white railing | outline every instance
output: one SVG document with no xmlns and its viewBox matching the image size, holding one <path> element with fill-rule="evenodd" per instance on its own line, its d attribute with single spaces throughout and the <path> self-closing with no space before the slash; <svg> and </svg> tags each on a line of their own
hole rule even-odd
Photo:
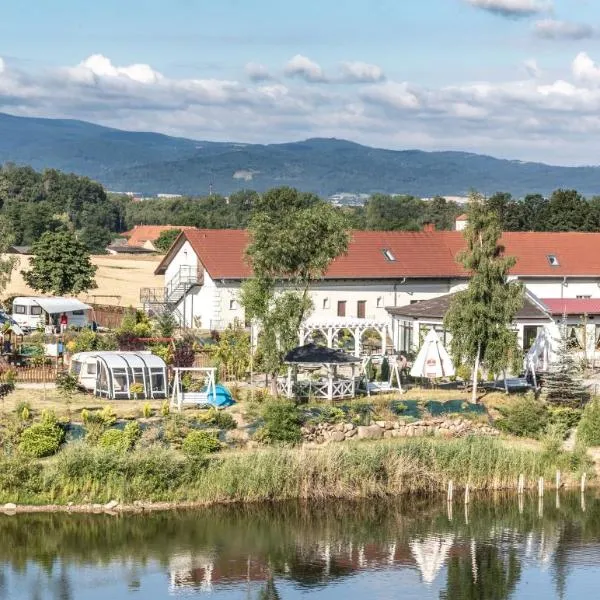
<svg viewBox="0 0 600 600">
<path fill-rule="evenodd" d="M 277 389 L 279 394 L 288 397 L 293 397 L 301 399 L 341 399 L 354 397 L 358 386 L 358 379 L 336 379 L 331 381 L 325 380 L 314 381 L 308 380 L 303 380 L 291 383 L 291 391 L 290 388 L 290 383 L 287 378 L 283 377 L 277 379 Z"/>
</svg>

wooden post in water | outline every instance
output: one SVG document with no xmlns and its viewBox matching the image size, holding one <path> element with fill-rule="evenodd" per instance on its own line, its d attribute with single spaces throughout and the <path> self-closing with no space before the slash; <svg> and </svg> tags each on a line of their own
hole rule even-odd
<svg viewBox="0 0 600 600">
<path fill-rule="evenodd" d="M 585 493 L 587 473 L 584 472 L 582 475 L 581 480 L 581 492 L 582 494 Z"/>
<path fill-rule="evenodd" d="M 470 501 L 470 487 L 468 483 L 467 483 L 465 488 L 464 497 L 464 501 L 465 505 L 468 505 Z"/>
<path fill-rule="evenodd" d="M 561 474 L 560 470 L 557 470 L 556 473 L 556 483 L 555 483 L 557 491 L 561 486 Z"/>
<path fill-rule="evenodd" d="M 447 501 L 449 503 L 451 503 L 453 500 L 453 481 L 451 480 L 448 481 Z"/>
<path fill-rule="evenodd" d="M 523 514 L 524 510 L 524 498 L 523 494 L 518 494 L 518 506 L 519 514 Z"/>
<path fill-rule="evenodd" d="M 540 477 L 538 481 L 538 496 L 539 498 L 543 498 L 544 494 L 544 478 L 542 477 Z"/>
<path fill-rule="evenodd" d="M 517 490 L 517 491 L 519 495 L 523 495 L 524 494 L 525 480 L 524 475 L 520 473 L 518 481 Z"/>
</svg>

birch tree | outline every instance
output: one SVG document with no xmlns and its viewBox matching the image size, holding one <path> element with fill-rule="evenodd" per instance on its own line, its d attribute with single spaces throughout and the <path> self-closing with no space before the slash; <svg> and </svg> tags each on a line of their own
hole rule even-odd
<svg viewBox="0 0 600 600">
<path fill-rule="evenodd" d="M 466 363 L 473 366 L 472 402 L 476 403 L 479 368 L 505 369 L 509 367 L 515 350 L 515 337 L 509 329 L 516 314 L 523 304 L 524 292 L 521 283 L 508 280 L 509 271 L 516 263 L 515 257 L 504 256 L 504 249 L 500 243 L 501 227 L 497 212 L 489 208 L 481 195 L 472 193 L 468 211 L 468 225 L 464 231 L 466 248 L 456 257 L 470 275 L 468 287 L 454 296 L 445 318 L 445 326 L 452 335 L 451 352 L 456 363 Z"/>
</svg>

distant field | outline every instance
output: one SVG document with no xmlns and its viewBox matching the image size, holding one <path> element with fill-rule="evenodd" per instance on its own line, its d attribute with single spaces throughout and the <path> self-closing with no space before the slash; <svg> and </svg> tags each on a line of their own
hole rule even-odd
<svg viewBox="0 0 600 600">
<path fill-rule="evenodd" d="M 153 274 L 162 257 L 158 256 L 128 256 L 101 255 L 92 257 L 92 262 L 98 266 L 96 277 L 98 288 L 79 296 L 82 301 L 125 306 L 139 306 L 139 292 L 141 287 L 159 287 L 164 285 L 164 279 Z M 28 287 L 23 280 L 20 271 L 28 268 L 29 257 L 19 256 L 20 263 L 13 273 L 12 280 L 3 296 L 16 295 L 39 295 Z"/>
</svg>

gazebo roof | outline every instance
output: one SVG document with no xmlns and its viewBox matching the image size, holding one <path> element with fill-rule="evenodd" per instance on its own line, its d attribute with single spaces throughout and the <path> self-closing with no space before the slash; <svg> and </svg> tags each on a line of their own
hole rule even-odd
<svg viewBox="0 0 600 600">
<path fill-rule="evenodd" d="M 289 364 L 356 364 L 361 362 L 361 359 L 350 355 L 342 351 L 325 347 L 311 343 L 296 348 L 287 353 L 285 357 L 285 362 Z"/>
</svg>

